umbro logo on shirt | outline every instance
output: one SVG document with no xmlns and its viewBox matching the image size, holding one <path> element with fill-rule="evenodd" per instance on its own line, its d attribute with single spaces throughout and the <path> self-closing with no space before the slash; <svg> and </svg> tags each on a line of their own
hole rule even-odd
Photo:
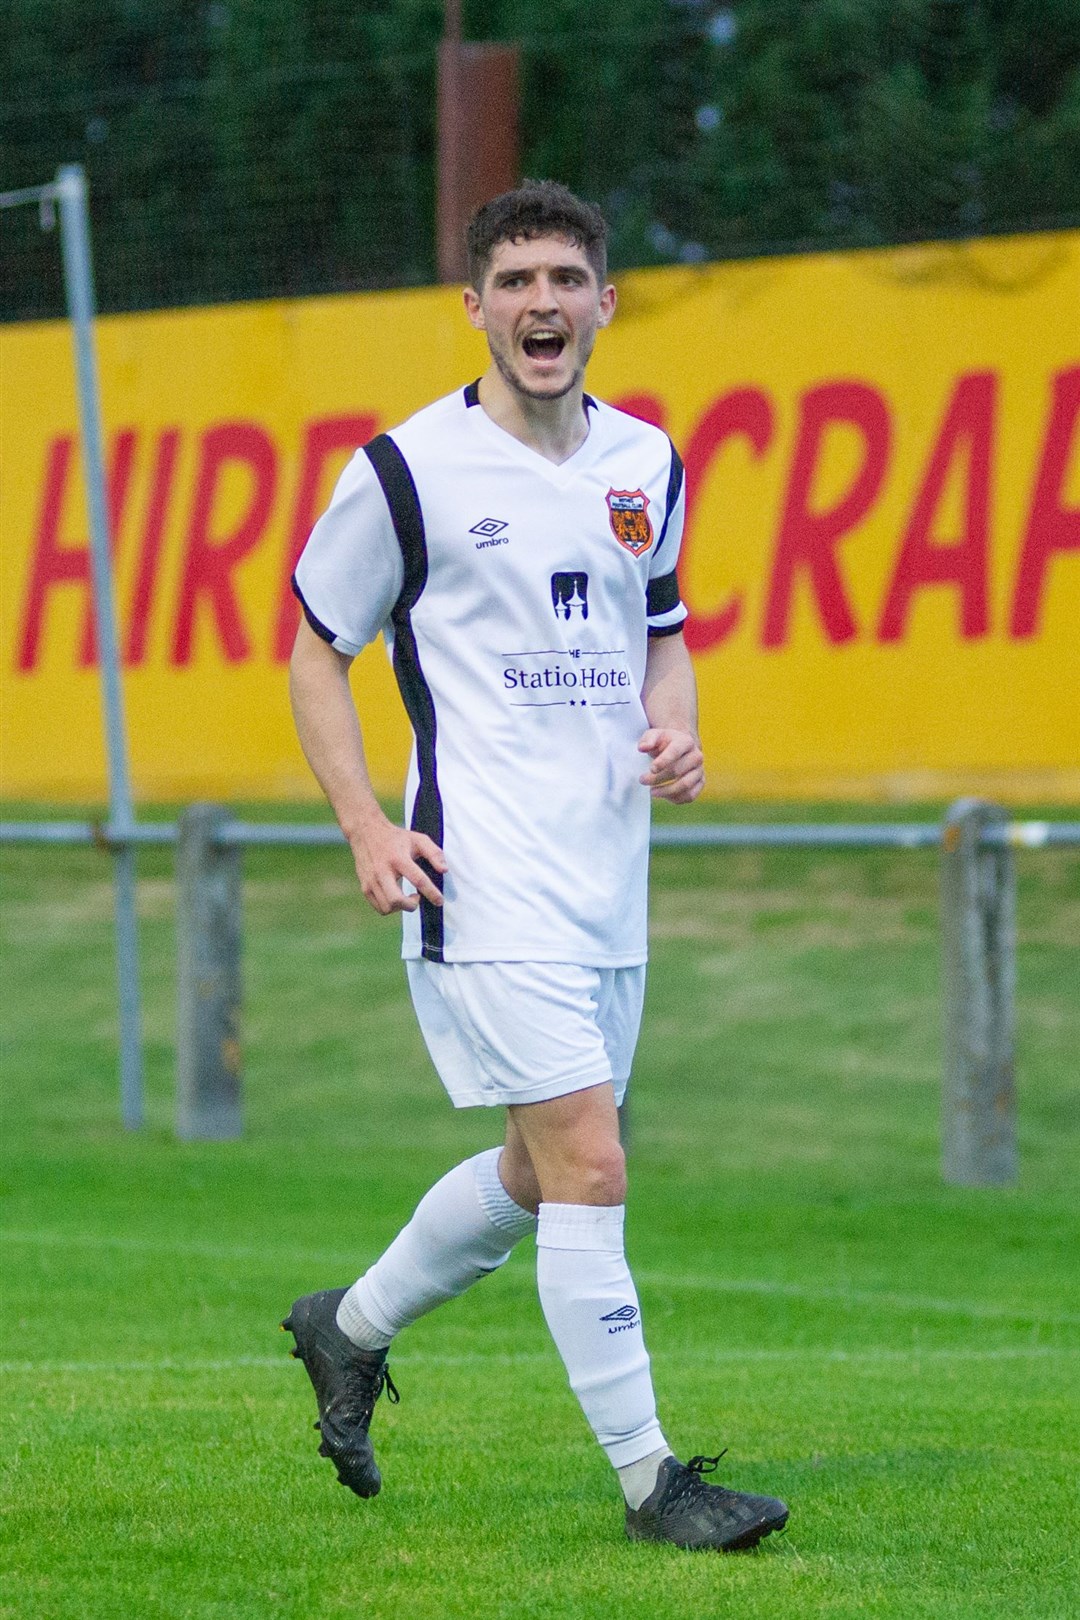
<svg viewBox="0 0 1080 1620">
<path fill-rule="evenodd" d="M 607 1328 L 609 1334 L 627 1331 L 639 1325 L 639 1312 L 637 1307 L 627 1304 L 603 1316 L 599 1320 L 603 1322 L 615 1324 Z"/>
<path fill-rule="evenodd" d="M 489 518 L 485 518 L 469 529 L 468 533 L 484 537 L 476 542 L 476 549 L 482 549 L 507 543 L 509 538 L 502 533 L 508 526 L 508 521 Z"/>
</svg>

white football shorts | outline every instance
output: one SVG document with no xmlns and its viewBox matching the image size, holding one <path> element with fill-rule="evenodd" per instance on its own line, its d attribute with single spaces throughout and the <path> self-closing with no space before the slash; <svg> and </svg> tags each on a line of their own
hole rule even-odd
<svg viewBox="0 0 1080 1620">
<path fill-rule="evenodd" d="M 641 1022 L 646 966 L 602 968 L 547 962 L 494 962 L 438 963 L 415 959 L 405 961 L 414 1008 L 432 1060 L 455 1108 L 535 1103 L 612 1081 L 618 1104 L 625 1095 Z"/>
</svg>

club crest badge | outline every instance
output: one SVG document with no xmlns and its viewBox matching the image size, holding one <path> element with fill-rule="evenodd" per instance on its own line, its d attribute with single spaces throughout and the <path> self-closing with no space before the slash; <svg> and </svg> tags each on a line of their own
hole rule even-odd
<svg viewBox="0 0 1080 1620">
<path fill-rule="evenodd" d="M 631 491 L 610 489 L 606 497 L 611 528 L 616 540 L 636 557 L 642 555 L 653 543 L 654 533 L 648 514 L 649 499 L 641 489 Z"/>
</svg>

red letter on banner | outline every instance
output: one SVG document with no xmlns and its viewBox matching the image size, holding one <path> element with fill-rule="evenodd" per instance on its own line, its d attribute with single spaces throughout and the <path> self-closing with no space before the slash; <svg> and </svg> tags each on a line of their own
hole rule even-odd
<svg viewBox="0 0 1080 1620">
<path fill-rule="evenodd" d="M 89 588 L 89 555 L 86 547 L 62 548 L 57 541 L 64 490 L 74 441 L 69 434 L 53 440 L 49 447 L 39 522 L 23 620 L 23 631 L 16 667 L 26 673 L 37 665 L 47 590 L 60 583 L 77 582 Z"/>
<path fill-rule="evenodd" d="M 173 661 L 181 666 L 191 662 L 195 611 L 200 595 L 209 598 L 226 658 L 233 663 L 248 658 L 250 647 L 231 576 L 240 561 L 252 551 L 261 538 L 272 507 L 277 475 L 275 447 L 264 429 L 251 422 L 232 422 L 210 428 L 203 437 L 175 628 Z M 220 540 L 210 538 L 210 526 L 213 504 L 223 468 L 231 461 L 243 462 L 250 470 L 254 486 L 248 508 L 232 534 Z"/>
<path fill-rule="evenodd" d="M 916 592 L 930 584 L 952 584 L 960 591 L 961 635 L 968 640 L 985 635 L 989 627 L 988 590 L 990 475 L 997 378 L 991 371 L 962 376 L 958 381 L 913 508 L 881 614 L 878 633 L 881 642 L 898 641 L 905 634 L 911 601 Z M 931 529 L 951 469 L 959 453 L 967 459 L 965 512 L 962 536 L 956 544 L 939 544 L 931 538 Z"/>
<path fill-rule="evenodd" d="M 180 429 L 170 428 L 161 433 L 158 443 L 142 545 L 133 595 L 126 654 L 127 664 L 138 665 L 145 662 L 153 597 L 180 438 Z"/>
<path fill-rule="evenodd" d="M 68 547 L 60 545 L 59 532 L 65 490 L 75 439 L 67 434 L 52 441 L 48 451 L 41 509 L 23 619 L 23 632 L 16 665 L 20 671 L 30 671 L 37 666 L 48 593 L 59 584 L 78 583 L 84 588 L 86 605 L 79 663 L 85 667 L 96 661 L 96 648 L 89 546 Z M 131 475 L 136 433 L 130 428 L 117 433 L 107 476 L 107 502 L 112 556 L 116 555 L 117 540 Z"/>
<path fill-rule="evenodd" d="M 280 587 L 273 651 L 274 661 L 283 662 L 289 659 L 299 620 L 299 605 L 291 588 L 291 579 L 300 555 L 319 513 L 316 508 L 320 483 L 326 460 L 332 455 L 343 450 L 355 451 L 376 433 L 378 418 L 373 414 L 333 416 L 310 423 L 306 430 L 296 502 L 285 555 L 285 562 Z"/>
<path fill-rule="evenodd" d="M 1010 632 L 1014 638 L 1028 638 L 1037 630 L 1047 567 L 1054 551 L 1080 550 L 1080 509 L 1065 507 L 1062 502 L 1074 432 L 1080 412 L 1080 366 L 1058 374 L 1054 379 L 1053 403 L 1042 458 L 1034 489 L 1028 525 L 1019 562 L 1010 619 Z"/>
<path fill-rule="evenodd" d="M 684 578 L 694 536 L 693 518 L 704 479 L 712 462 L 728 438 L 739 435 L 748 439 L 755 460 L 763 454 L 771 441 L 774 426 L 772 405 L 767 394 L 757 388 L 742 388 L 730 392 L 713 403 L 695 428 L 688 445 L 685 459 L 687 491 L 686 530 L 679 571 Z M 703 652 L 724 641 L 737 628 L 742 612 L 742 596 L 738 592 L 713 614 L 697 614 L 691 608 L 684 631 L 687 646 L 693 652 Z"/>
<path fill-rule="evenodd" d="M 848 641 L 858 633 L 834 553 L 837 542 L 863 518 L 878 495 L 888 462 L 891 432 L 888 408 L 882 396 L 872 386 L 856 381 L 827 382 L 808 391 L 801 399 L 799 431 L 777 541 L 762 629 L 762 646 L 779 647 L 787 641 L 793 588 L 797 574 L 806 571 L 828 639 L 836 644 Z M 836 505 L 822 512 L 812 511 L 809 504 L 814 474 L 828 428 L 837 423 L 851 425 L 862 435 L 864 449 L 863 462 L 851 487 Z"/>
</svg>

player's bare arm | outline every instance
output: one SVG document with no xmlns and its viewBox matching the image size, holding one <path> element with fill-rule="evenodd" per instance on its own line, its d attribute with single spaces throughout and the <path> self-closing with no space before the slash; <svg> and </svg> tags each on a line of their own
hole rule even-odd
<svg viewBox="0 0 1080 1620">
<path fill-rule="evenodd" d="M 640 751 L 651 756 L 651 767 L 638 779 L 652 790 L 653 797 L 677 804 L 691 803 L 701 792 L 704 782 L 703 756 L 698 734 L 696 681 L 690 656 L 681 633 L 649 639 L 642 700 L 650 725 L 637 744 Z"/>
<path fill-rule="evenodd" d="M 439 873 L 446 871 L 446 861 L 439 847 L 427 836 L 394 825 L 383 812 L 374 794 L 367 767 L 361 730 L 347 677 L 351 659 L 324 641 L 302 620 L 290 663 L 290 700 L 302 749 L 349 842 L 363 894 L 381 916 L 418 907 L 419 895 L 405 895 L 401 886 L 406 879 L 432 904 L 440 906 L 443 898 L 435 884 L 418 863 L 421 858 Z"/>
</svg>

